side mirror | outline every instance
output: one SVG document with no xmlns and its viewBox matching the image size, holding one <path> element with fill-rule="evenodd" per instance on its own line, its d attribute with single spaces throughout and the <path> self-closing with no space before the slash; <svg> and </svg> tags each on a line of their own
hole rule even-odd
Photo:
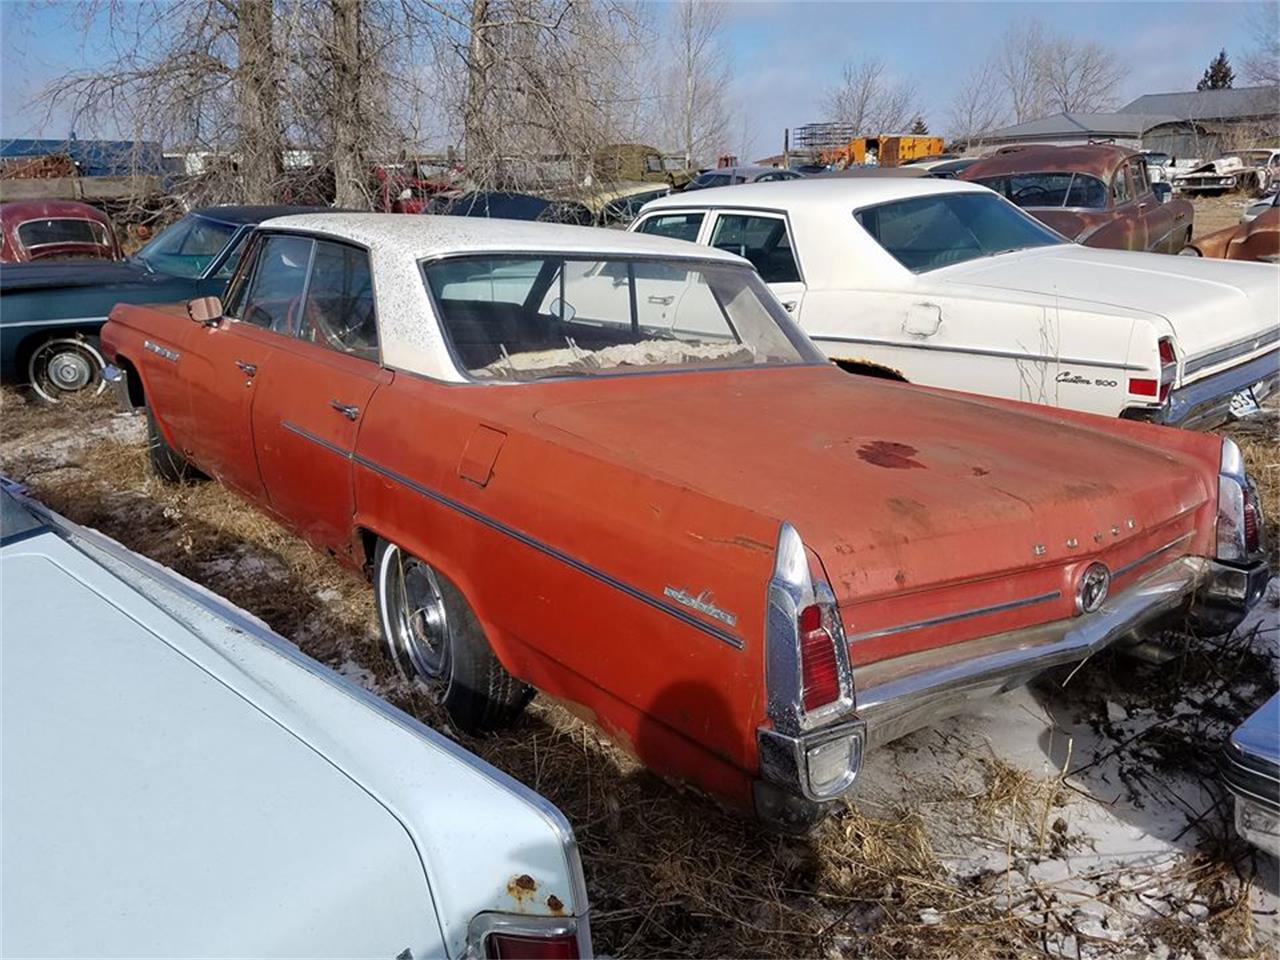
<svg viewBox="0 0 1280 960">
<path fill-rule="evenodd" d="M 205 296 L 190 300 L 187 304 L 187 312 L 190 319 L 205 326 L 216 326 L 223 316 L 223 306 L 219 298 L 215 296 Z"/>
</svg>

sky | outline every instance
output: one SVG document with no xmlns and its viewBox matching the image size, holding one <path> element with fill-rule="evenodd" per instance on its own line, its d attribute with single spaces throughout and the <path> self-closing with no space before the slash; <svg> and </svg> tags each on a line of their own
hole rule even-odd
<svg viewBox="0 0 1280 960">
<path fill-rule="evenodd" d="M 1256 4 L 1236 2 L 978 2 L 783 2 L 779 0 L 739 0 L 729 3 L 723 44 L 735 78 L 727 97 L 734 116 L 731 146 L 746 160 L 782 151 L 783 128 L 823 120 L 823 94 L 838 80 L 842 64 L 872 56 L 881 58 L 897 76 L 914 82 L 921 111 L 932 130 L 946 133 L 948 104 L 955 84 L 981 59 L 987 56 L 1007 26 L 1018 18 L 1037 17 L 1053 32 L 1105 44 L 1119 54 L 1130 72 L 1116 93 L 1120 105 L 1142 94 L 1192 89 L 1213 56 L 1224 46 L 1237 68 L 1251 42 L 1245 18 Z M 110 45 L 102 29 L 85 30 L 73 2 L 0 0 L 0 137 L 67 137 L 74 123 L 64 110 L 50 115 L 34 102 L 40 90 L 57 76 L 105 61 Z M 117 132 L 76 128 L 78 137 L 111 136 Z"/>
</svg>

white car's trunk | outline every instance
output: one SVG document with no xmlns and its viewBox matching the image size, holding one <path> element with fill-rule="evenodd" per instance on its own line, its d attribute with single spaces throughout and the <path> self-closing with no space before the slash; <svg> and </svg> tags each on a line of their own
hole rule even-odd
<svg viewBox="0 0 1280 960">
<path fill-rule="evenodd" d="M 1272 265 L 1094 249 L 1076 245 L 1063 245 L 956 265 L 935 274 L 935 279 L 952 283 L 1017 291 L 1046 297 L 1065 306 L 1118 308 L 1158 315 L 1168 323 L 1184 361 L 1184 383 L 1196 380 L 1255 356 L 1280 340 L 1280 273 Z"/>
</svg>

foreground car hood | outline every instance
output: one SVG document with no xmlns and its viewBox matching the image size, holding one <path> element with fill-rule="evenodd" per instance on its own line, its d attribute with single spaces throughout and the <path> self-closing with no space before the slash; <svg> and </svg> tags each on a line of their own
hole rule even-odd
<svg viewBox="0 0 1280 960">
<path fill-rule="evenodd" d="M 585 440 L 645 473 L 664 472 L 671 481 L 779 520 L 791 521 L 821 558 L 843 603 L 934 584 L 992 577 L 1037 565 L 1076 560 L 1093 545 L 1093 533 L 1106 530 L 1106 546 L 1115 547 L 1203 504 L 1208 496 L 1207 472 L 1186 455 L 1127 440 L 1100 418 L 1096 429 L 1074 425 L 1046 410 L 1043 414 L 955 394 L 854 377 L 824 366 L 797 369 L 631 378 L 601 386 L 599 400 L 542 406 L 535 419 Z M 1204 443 L 1216 463 L 1216 439 L 1197 436 L 1188 443 Z M 1071 551 L 1065 545 L 1072 538 L 1084 547 Z"/>
<path fill-rule="evenodd" d="M 1046 305 L 1074 306 L 1093 311 L 1156 315 L 1167 321 L 1184 358 L 1190 359 L 1280 327 L 1280 279 L 1272 266 L 1138 252 L 1099 250 L 1072 244 L 1044 248 L 973 261 L 936 271 L 930 278 L 944 289 L 969 286 L 1019 292 L 1037 298 Z"/>
</svg>

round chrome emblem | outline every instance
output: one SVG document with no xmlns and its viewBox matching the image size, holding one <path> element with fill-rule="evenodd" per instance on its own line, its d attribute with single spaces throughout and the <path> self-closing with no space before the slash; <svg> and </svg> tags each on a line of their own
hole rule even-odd
<svg viewBox="0 0 1280 960">
<path fill-rule="evenodd" d="M 1103 563 L 1092 563 L 1081 575 L 1077 589 L 1076 602 L 1078 611 L 1082 613 L 1094 612 L 1101 606 L 1107 597 L 1109 590 L 1111 573 Z"/>
</svg>

